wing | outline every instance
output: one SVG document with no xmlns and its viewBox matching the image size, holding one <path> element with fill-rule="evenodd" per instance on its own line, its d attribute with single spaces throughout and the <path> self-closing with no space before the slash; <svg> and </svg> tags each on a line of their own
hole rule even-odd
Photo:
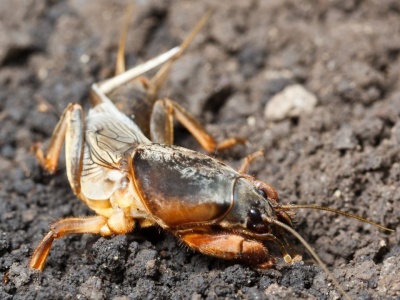
<svg viewBox="0 0 400 300">
<path fill-rule="evenodd" d="M 120 181 L 126 171 L 121 166 L 121 160 L 125 157 L 125 153 L 129 150 L 133 150 L 138 144 L 150 142 L 143 134 L 137 125 L 113 106 L 103 103 L 90 110 L 86 123 L 85 136 L 85 143 L 81 179 L 81 185 L 82 191 L 86 197 L 95 200 L 101 200 L 108 199 L 112 194 L 120 185 Z"/>
</svg>

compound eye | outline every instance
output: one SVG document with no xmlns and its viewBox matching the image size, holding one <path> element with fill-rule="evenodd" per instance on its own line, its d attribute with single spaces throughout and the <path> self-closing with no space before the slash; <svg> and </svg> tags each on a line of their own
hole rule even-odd
<svg viewBox="0 0 400 300">
<path fill-rule="evenodd" d="M 262 189 L 257 189 L 257 191 L 263 198 L 267 199 L 268 197 L 266 192 Z"/>
<path fill-rule="evenodd" d="M 262 219 L 261 212 L 256 208 L 251 208 L 248 213 L 248 216 L 251 222 L 251 223 L 256 224 L 262 223 Z"/>
<path fill-rule="evenodd" d="M 276 202 L 277 202 L 280 200 L 276 191 L 272 186 L 265 183 L 261 181 L 256 181 L 255 180 L 254 185 L 258 193 L 266 199 L 268 200 L 272 200 Z"/>
<path fill-rule="evenodd" d="M 252 207 L 248 212 L 248 219 L 247 228 L 256 233 L 261 233 L 259 234 L 271 232 L 271 230 L 269 226 L 266 222 L 263 221 L 261 212 L 258 208 Z"/>
</svg>

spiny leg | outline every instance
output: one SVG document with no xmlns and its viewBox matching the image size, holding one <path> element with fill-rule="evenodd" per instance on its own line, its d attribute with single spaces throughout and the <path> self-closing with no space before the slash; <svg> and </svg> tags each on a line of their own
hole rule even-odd
<svg viewBox="0 0 400 300">
<path fill-rule="evenodd" d="M 211 15 L 211 11 L 208 11 L 201 19 L 189 35 L 183 42 L 180 47 L 176 47 L 138 66 L 132 68 L 124 72 L 102 82 L 92 85 L 92 90 L 96 89 L 104 95 L 108 94 L 120 86 L 144 74 L 152 69 L 164 64 L 164 63 L 168 62 L 165 66 L 159 70 L 149 83 L 149 95 L 156 95 L 159 89 L 167 76 L 172 65 L 181 55 L 204 25 L 205 23 Z M 125 39 L 122 35 L 120 42 L 120 46 L 118 54 L 117 65 L 121 65 L 123 60 L 123 48 L 121 45 L 125 43 Z M 92 104 L 95 105 L 103 102 L 95 94 L 92 98 Z M 121 69 L 117 66 L 117 73 Z"/>
<path fill-rule="evenodd" d="M 31 258 L 29 265 L 31 268 L 36 269 L 42 271 L 54 240 L 67 235 L 74 234 L 92 233 L 96 234 L 100 233 L 101 228 L 107 223 L 107 218 L 100 216 L 94 216 L 96 217 L 78 218 L 70 218 L 62 219 L 51 225 L 49 233 L 47 234 L 36 248 Z"/>
<path fill-rule="evenodd" d="M 238 170 L 238 172 L 242 174 L 246 174 L 250 165 L 254 159 L 263 155 L 263 151 L 260 150 L 245 157 L 243 162 L 241 166 Z"/>
<path fill-rule="evenodd" d="M 111 92 L 115 89 L 124 84 L 136 78 L 157 67 L 163 64 L 169 60 L 175 55 L 179 52 L 179 46 L 172 49 L 150 60 L 149 60 L 142 64 L 134 67 L 120 74 L 99 83 L 93 84 L 92 87 L 96 86 L 103 94 L 107 94 Z M 99 104 L 96 102 L 92 102 L 93 105 Z"/>
<path fill-rule="evenodd" d="M 196 118 L 177 103 L 169 99 L 162 99 L 155 103 L 151 117 L 150 124 L 151 140 L 158 143 L 173 144 L 173 116 L 189 131 L 207 152 L 214 152 L 216 149 L 221 150 L 227 149 L 237 144 L 243 144 L 246 142 L 242 139 L 236 138 L 230 138 L 218 143 L 215 140 L 196 119 Z"/>
<path fill-rule="evenodd" d="M 134 229 L 135 225 L 134 219 L 126 216 L 122 210 L 117 210 L 108 218 L 102 216 L 98 216 L 75 218 L 68 218 L 59 220 L 51 225 L 49 233 L 45 236 L 35 250 L 31 258 L 29 265 L 32 268 L 42 271 L 54 240 L 72 234 L 83 234 L 87 233 L 96 234 L 100 234 L 103 236 L 109 236 L 113 234 L 125 234 L 132 231 Z"/>
<path fill-rule="evenodd" d="M 55 128 L 52 135 L 49 147 L 46 154 L 44 154 L 43 150 L 40 144 L 36 142 L 32 147 L 32 149 L 35 153 L 36 157 L 43 169 L 44 169 L 50 173 L 54 173 L 56 171 L 58 163 L 58 157 L 65 139 L 65 134 L 67 126 L 67 120 L 70 115 L 71 110 L 74 104 L 70 103 L 64 111 L 60 118 L 60 119 Z"/>
<path fill-rule="evenodd" d="M 125 49 L 128 27 L 129 29 L 130 20 L 133 14 L 133 5 L 130 5 L 125 15 L 124 21 L 123 28 L 121 32 L 121 37 L 120 37 L 118 50 L 116 63 L 115 70 L 115 74 L 118 75 L 124 72 L 125 72 L 126 67 L 125 62 Z"/>
<path fill-rule="evenodd" d="M 71 186 L 75 194 L 79 194 L 80 190 L 80 176 L 82 168 L 82 160 L 84 137 L 83 115 L 81 106 L 78 104 L 70 103 L 64 111 L 60 119 L 53 132 L 47 152 L 44 154 L 43 150 L 38 143 L 33 146 L 33 149 L 40 164 L 45 170 L 52 174 L 57 170 L 59 155 L 65 140 L 67 174 Z"/>
<path fill-rule="evenodd" d="M 173 116 L 174 110 L 173 106 L 169 104 L 167 100 L 159 100 L 154 104 L 150 120 L 150 136 L 152 141 L 157 143 L 164 144 L 168 144 L 173 145 Z"/>
<path fill-rule="evenodd" d="M 161 68 L 150 81 L 150 89 L 149 94 L 155 97 L 158 95 L 158 92 L 161 87 L 166 79 L 170 71 L 172 66 L 181 56 L 206 23 L 211 16 L 212 12 L 210 10 L 205 13 L 192 31 L 182 43 L 179 48 L 179 51 L 165 64 Z"/>
</svg>

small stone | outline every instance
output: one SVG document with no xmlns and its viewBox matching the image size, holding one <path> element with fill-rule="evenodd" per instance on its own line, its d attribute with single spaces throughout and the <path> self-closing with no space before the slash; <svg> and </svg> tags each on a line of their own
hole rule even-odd
<svg viewBox="0 0 400 300">
<path fill-rule="evenodd" d="M 27 223 L 33 221 L 37 215 L 38 214 L 36 209 L 32 208 L 31 209 L 27 209 L 22 212 L 22 219 L 24 223 Z"/>
<path fill-rule="evenodd" d="M 337 133 L 335 137 L 333 142 L 335 149 L 342 150 L 349 150 L 354 149 L 357 145 L 358 144 L 353 131 L 351 127 L 349 126 L 343 126 Z"/>
<path fill-rule="evenodd" d="M 7 172 L 11 169 L 13 165 L 11 161 L 0 156 L 0 172 L 2 173 Z"/>
<path fill-rule="evenodd" d="M 271 98 L 267 104 L 265 110 L 265 116 L 268 121 L 279 121 L 291 117 L 298 117 L 305 114 L 310 114 L 313 110 L 317 104 L 317 100 L 316 96 L 308 91 L 301 85 L 295 84 L 287 87 L 282 91 Z"/>
<path fill-rule="evenodd" d="M 105 299 L 104 291 L 103 291 L 101 279 L 95 276 L 91 276 L 87 281 L 80 286 L 79 291 L 88 299 L 96 300 L 100 300 Z"/>
<path fill-rule="evenodd" d="M 383 298 L 392 298 L 394 299 L 400 295 L 400 279 L 399 275 L 400 270 L 399 255 L 397 254 L 396 256 L 390 257 L 384 261 L 379 276 L 378 286 L 377 290 L 379 295 Z"/>
<path fill-rule="evenodd" d="M 13 263 L 9 271 L 9 277 L 10 281 L 14 284 L 17 289 L 27 284 L 31 280 L 30 277 L 32 271 L 30 271 L 25 267 L 18 263 Z"/>
<path fill-rule="evenodd" d="M 340 190 L 336 190 L 334 191 L 334 195 L 336 198 L 340 198 L 341 196 L 341 191 Z"/>
<path fill-rule="evenodd" d="M 4 232 L 3 231 L 0 235 L 0 256 L 1 256 L 7 251 L 10 249 L 11 241 L 10 235 L 8 233 Z"/>
</svg>

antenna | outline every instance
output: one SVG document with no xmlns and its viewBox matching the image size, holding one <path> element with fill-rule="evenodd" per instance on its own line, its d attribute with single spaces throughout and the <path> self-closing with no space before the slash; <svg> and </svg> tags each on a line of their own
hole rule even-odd
<svg viewBox="0 0 400 300">
<path fill-rule="evenodd" d="M 288 204 L 290 205 L 279 205 L 278 207 L 280 208 L 292 210 L 290 209 L 302 209 L 300 208 L 311 209 L 322 210 L 331 212 L 345 216 L 356 219 L 361 221 L 372 225 L 380 229 L 387 231 L 394 232 L 395 230 L 388 228 L 385 227 L 372 221 L 366 219 L 356 215 L 338 210 L 332 208 L 313 205 L 294 205 Z"/>
<path fill-rule="evenodd" d="M 351 300 L 350 296 L 345 292 L 343 288 L 326 266 L 319 257 L 309 244 L 303 239 L 301 235 L 297 233 L 294 229 L 287 225 L 277 220 L 272 219 L 268 218 L 264 218 L 264 221 L 270 223 L 275 224 L 287 230 L 288 231 L 299 240 L 320 266 L 330 278 L 333 283 L 346 299 Z"/>
</svg>

